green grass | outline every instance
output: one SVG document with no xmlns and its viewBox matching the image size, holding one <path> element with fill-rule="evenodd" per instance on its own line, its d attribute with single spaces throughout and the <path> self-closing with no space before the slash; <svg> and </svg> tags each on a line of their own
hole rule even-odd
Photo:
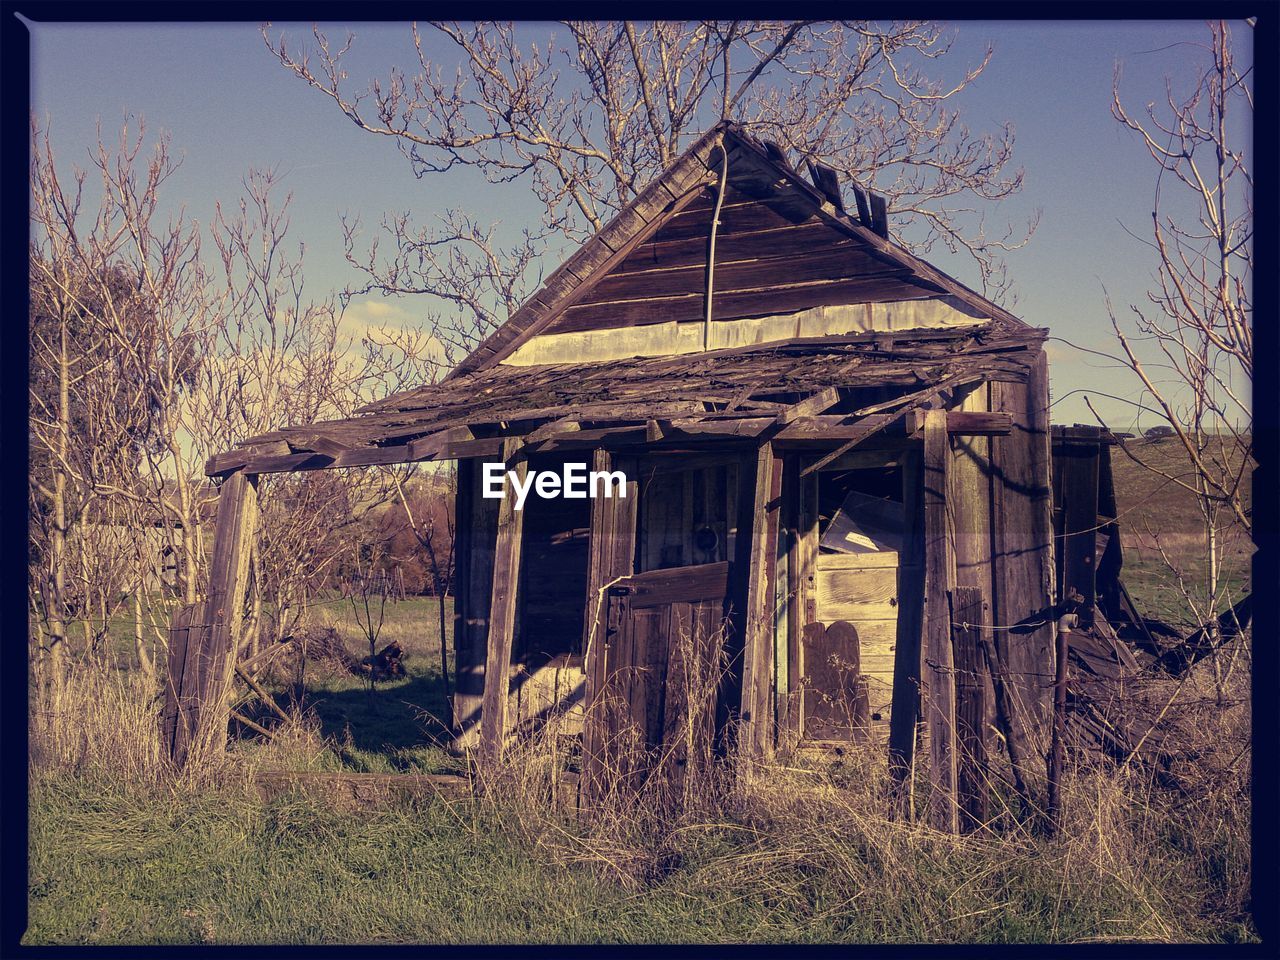
<svg viewBox="0 0 1280 960">
<path fill-rule="evenodd" d="M 819 822 L 727 818 L 659 839 L 667 869 L 636 885 L 615 882 L 594 863 L 569 864 L 573 844 L 543 844 L 499 809 L 475 802 L 400 804 L 351 815 L 290 795 L 266 804 L 229 791 L 192 793 L 115 787 L 83 777 L 41 776 L 32 785 L 29 943 L 455 943 L 836 942 L 1160 940 L 1232 940 L 1251 936 L 1244 922 L 1205 910 L 1213 889 L 1209 857 L 1154 834 L 1143 843 L 1138 862 L 1118 864 L 1115 850 L 1093 863 L 1085 848 L 1040 841 L 954 842 L 843 816 Z M 1238 858 L 1240 851 L 1224 847 L 1218 855 Z"/>
<path fill-rule="evenodd" d="M 1178 626 L 1192 625 L 1183 590 L 1200 599 L 1207 595 L 1208 565 L 1202 519 L 1193 494 L 1159 474 L 1191 479 L 1187 454 L 1176 438 L 1165 438 L 1154 442 L 1130 441 L 1134 455 L 1155 469 L 1146 469 L 1117 448 L 1112 451 L 1113 476 L 1124 551 L 1122 578 L 1143 614 L 1160 618 Z M 1253 546 L 1246 532 L 1238 526 L 1228 525 L 1220 546 L 1221 579 L 1228 592 L 1219 609 L 1227 607 L 1249 591 Z M 1247 477 L 1243 487 L 1246 510 L 1250 502 L 1251 485 Z"/>
</svg>

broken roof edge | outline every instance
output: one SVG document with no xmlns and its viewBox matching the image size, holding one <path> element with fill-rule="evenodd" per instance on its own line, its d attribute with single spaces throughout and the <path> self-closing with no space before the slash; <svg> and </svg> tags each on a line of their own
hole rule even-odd
<svg viewBox="0 0 1280 960">
<path fill-rule="evenodd" d="M 624 418 L 618 408 L 648 405 L 689 407 L 677 416 L 721 419 L 727 414 L 706 408 L 707 390 L 697 388 L 698 404 L 683 403 L 668 396 L 597 398 L 587 405 L 600 408 L 588 415 L 584 404 L 590 397 L 561 397 L 553 410 L 531 408 L 523 401 L 512 406 L 516 388 L 522 397 L 530 382 L 552 378 L 556 383 L 579 384 L 578 370 L 643 368 L 647 381 L 664 381 L 667 372 L 690 366 L 707 368 L 682 372 L 714 377 L 725 399 L 738 393 L 743 378 L 715 361 L 755 363 L 813 355 L 813 360 L 864 357 L 873 367 L 859 367 L 855 378 L 850 370 L 819 373 L 806 384 L 795 381 L 796 367 L 785 367 L 778 383 L 761 381 L 735 416 L 743 420 L 772 417 L 771 403 L 750 401 L 754 393 L 821 393 L 828 388 L 892 382 L 902 386 L 927 383 L 923 376 L 943 380 L 962 368 L 984 380 L 1023 380 L 1033 355 L 1041 352 L 1047 329 L 1026 327 L 1015 331 L 968 327 L 804 338 L 716 350 L 692 355 L 633 359 L 602 364 L 550 364 L 521 367 L 495 365 L 455 380 L 400 393 L 366 406 L 348 419 L 287 426 L 243 440 L 236 448 L 211 457 L 205 468 L 210 477 L 241 470 L 253 473 L 288 472 L 497 455 L 502 438 L 471 430 L 496 421 L 550 421 L 576 411 L 589 420 L 646 419 L 660 415 L 656 407 L 642 415 L 631 409 Z M 475 410 L 449 409 L 461 395 Z M 880 374 L 890 366 L 900 367 L 899 373 Z M 579 433 L 572 440 L 589 441 L 588 433 Z M 444 394 L 433 398 L 422 390 Z"/>
<path fill-rule="evenodd" d="M 615 267 L 647 234 L 652 234 L 711 182 L 715 174 L 709 162 L 716 145 L 731 138 L 755 164 L 766 166 L 779 180 L 809 202 L 817 216 L 915 274 L 922 281 L 936 285 L 946 293 L 988 315 L 997 325 L 1025 329 L 1029 324 L 972 289 L 846 214 L 785 161 L 779 162 L 737 122 L 723 119 L 710 128 L 631 200 L 612 219 L 549 275 L 540 288 L 445 376 L 445 381 L 501 363 L 526 341 L 546 329 L 582 293 L 594 285 L 591 280 Z"/>
</svg>

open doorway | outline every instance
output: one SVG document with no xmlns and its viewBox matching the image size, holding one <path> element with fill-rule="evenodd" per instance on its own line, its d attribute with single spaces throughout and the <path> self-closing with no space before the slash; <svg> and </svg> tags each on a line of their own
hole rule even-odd
<svg viewBox="0 0 1280 960">
<path fill-rule="evenodd" d="M 584 686 L 582 641 L 587 585 L 591 502 L 588 498 L 544 497 L 530 495 L 523 506 L 522 550 L 515 631 L 512 648 L 512 673 L 510 714 L 518 728 L 538 728 L 552 715 L 566 719 L 565 732 L 578 732 Z M 582 456 L 547 454 L 530 457 L 528 470 L 561 473 L 567 459 L 578 463 Z"/>
</svg>

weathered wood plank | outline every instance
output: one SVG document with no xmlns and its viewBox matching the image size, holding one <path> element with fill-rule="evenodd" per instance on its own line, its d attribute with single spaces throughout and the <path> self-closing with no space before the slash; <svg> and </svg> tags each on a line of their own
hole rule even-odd
<svg viewBox="0 0 1280 960">
<path fill-rule="evenodd" d="M 513 642 L 522 544 L 523 512 L 515 510 L 515 498 L 509 492 L 499 503 L 485 672 L 485 682 L 481 722 L 482 748 L 487 760 L 501 760 L 505 740 L 512 646 Z M 527 461 L 520 457 L 521 441 L 508 438 L 503 445 L 503 459 L 508 470 L 513 470 L 522 484 L 527 474 Z"/>
<path fill-rule="evenodd" d="M 796 403 L 792 404 L 780 411 L 776 419 L 777 424 L 784 426 L 802 418 L 815 416 L 821 414 L 839 402 L 840 398 L 838 389 L 832 385 Z"/>
<path fill-rule="evenodd" d="M 717 243 L 717 258 L 715 268 L 715 291 L 793 284 L 802 281 L 828 280 L 905 275 L 905 271 L 866 254 L 863 249 L 852 243 L 830 246 L 817 246 L 802 252 L 733 259 L 723 252 Z M 598 284 L 590 296 L 578 299 L 578 305 L 700 293 L 705 291 L 706 267 L 705 262 L 614 273 Z"/>
<path fill-rule="evenodd" d="M 797 225 L 784 223 L 755 230 L 732 232 L 719 232 L 717 236 L 717 256 L 727 262 L 774 256 L 801 255 L 807 250 L 829 248 L 849 250 L 851 254 L 863 249 L 857 242 L 820 221 Z M 660 231 L 647 242 L 641 245 L 614 271 L 615 275 L 653 270 L 706 265 L 710 212 L 703 212 L 707 224 L 700 235 L 683 238 L 667 238 L 665 231 Z M 867 266 L 884 263 L 884 259 L 868 257 Z"/>
<path fill-rule="evenodd" d="M 242 613 L 247 586 L 250 554 L 257 515 L 257 477 L 238 471 L 223 481 L 219 496 L 213 548 L 210 556 L 208 593 L 203 606 L 203 629 L 197 634 L 193 629 L 188 642 L 198 636 L 200 641 L 196 649 L 188 648 L 182 695 L 188 696 L 191 669 L 195 667 L 194 686 L 190 686 L 191 704 L 190 740 L 175 739 L 173 761 L 179 769 L 192 762 L 201 762 L 212 753 L 224 748 L 228 721 L 228 695 L 242 624 Z"/>
<path fill-rule="evenodd" d="M 161 715 L 161 745 L 170 761 L 185 753 L 186 745 L 190 740 L 198 704 L 194 699 L 197 673 L 195 653 L 205 633 L 204 604 L 199 602 L 183 606 L 174 616 L 169 629 L 169 649 L 166 665 L 165 697 Z"/>
<path fill-rule="evenodd" d="M 773 647 L 773 617 L 777 554 L 777 541 L 781 503 L 782 461 L 776 456 L 771 443 L 764 443 L 757 450 L 755 491 L 747 599 L 742 688 L 742 720 L 741 747 L 751 756 L 766 756 L 772 745 L 772 712 L 770 708 Z"/>
<path fill-rule="evenodd" d="M 987 681 L 981 631 L 988 630 L 986 604 L 981 590 L 971 586 L 956 586 L 955 591 L 953 634 L 956 677 L 956 734 L 958 754 L 957 788 L 962 828 L 966 833 L 978 828 L 987 822 L 989 793 L 988 742 L 985 701 Z"/>
<path fill-rule="evenodd" d="M 946 411 L 934 410 L 927 415 L 924 432 L 925 611 L 926 716 L 929 728 L 931 785 L 929 802 L 930 822 L 935 828 L 951 833 L 958 833 L 958 809 L 956 798 L 955 687 L 949 600 L 952 578 L 953 551 L 947 509 L 948 478 L 951 456 L 946 429 Z"/>
<path fill-rule="evenodd" d="M 995 481 L 992 492 L 995 547 L 995 591 L 992 606 L 992 621 L 1004 625 L 1026 624 L 1021 629 L 996 631 L 994 645 L 1000 674 L 1007 679 L 1011 743 L 1018 743 L 1025 764 L 1021 774 L 1030 792 L 1036 781 L 1043 782 L 1043 769 L 1031 762 L 1046 755 L 1049 743 L 1050 688 L 1043 678 L 1053 660 L 1054 619 L 1049 611 L 1054 593 L 1053 537 L 1050 496 L 1048 371 L 1042 350 L 1033 362 L 1026 384 L 993 384 L 993 408 L 1013 415 L 1013 431 L 1008 437 L 994 437 L 991 442 Z"/>
<path fill-rule="evenodd" d="M 986 436 L 1008 436 L 1012 429 L 1012 415 L 1007 412 L 999 412 L 960 410 L 950 410 L 948 414 L 947 428 L 949 435 Z M 909 416 L 907 427 L 908 433 L 915 434 L 923 427 L 923 412 L 916 410 Z"/>
<path fill-rule="evenodd" d="M 781 282 L 767 286 L 720 287 L 720 278 L 717 272 L 715 298 L 715 315 L 718 320 L 765 314 L 778 314 L 820 306 L 899 301 L 935 295 L 942 291 L 913 281 L 905 272 L 887 270 L 879 275 L 866 274 L 846 279 L 825 279 L 785 285 Z M 567 308 L 557 321 L 539 332 L 559 333 L 657 323 L 694 321 L 703 318 L 704 293 L 690 293 L 676 296 L 587 303 Z"/>
<path fill-rule="evenodd" d="M 636 502 L 638 498 L 638 485 L 635 477 L 629 474 L 626 499 L 600 497 L 592 500 L 583 643 L 585 680 L 583 742 L 583 793 L 588 800 L 592 799 L 602 786 L 600 779 L 604 764 L 604 735 L 607 723 L 605 706 L 601 700 L 610 644 L 607 587 L 614 581 L 631 573 L 634 547 Z M 613 471 L 615 459 L 608 450 L 597 448 L 593 454 L 592 470 Z"/>
</svg>

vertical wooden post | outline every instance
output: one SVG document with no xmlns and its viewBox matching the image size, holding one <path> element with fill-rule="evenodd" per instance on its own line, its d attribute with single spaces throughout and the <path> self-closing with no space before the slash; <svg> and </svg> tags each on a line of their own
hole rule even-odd
<svg viewBox="0 0 1280 960">
<path fill-rule="evenodd" d="M 955 589 L 953 635 L 956 676 L 956 719 L 958 754 L 958 790 L 962 827 L 966 832 L 980 827 L 987 820 L 988 796 L 987 738 L 985 721 L 987 688 L 981 634 L 986 628 L 986 616 L 982 592 L 978 588 L 958 585 Z"/>
<path fill-rule="evenodd" d="M 499 501 L 478 496 L 481 460 L 461 460 L 458 465 L 458 508 L 455 545 L 458 551 L 455 579 L 457 583 L 455 640 L 457 661 L 454 698 L 455 748 L 462 750 L 476 748 L 480 739 L 490 602 L 492 598 L 492 576 Z"/>
<path fill-rule="evenodd" d="M 924 603 L 923 516 L 923 475 L 918 451 L 913 451 L 903 460 L 903 491 L 904 513 L 903 550 L 900 556 L 899 577 L 899 600 L 889 737 L 889 762 L 892 781 L 892 799 L 896 814 L 907 820 L 913 816 L 913 794 L 917 727 L 920 717 L 920 697 Z"/>
<path fill-rule="evenodd" d="M 772 688 L 773 617 L 777 556 L 777 541 L 781 502 L 782 461 L 776 457 L 771 443 L 764 443 L 758 450 L 750 553 L 742 684 L 742 727 L 740 745 L 748 755 L 759 756 L 765 755 L 773 743 L 770 704 Z"/>
<path fill-rule="evenodd" d="M 799 687 L 801 638 L 805 623 L 803 603 L 802 572 L 804 565 L 802 535 L 804 527 L 804 506 L 801 495 L 802 481 L 799 475 L 799 454 L 791 454 L 784 459 L 782 491 L 783 499 L 783 524 L 786 540 L 786 651 L 785 688 L 780 690 L 778 718 L 780 730 L 785 730 L 793 740 L 799 735 L 800 706 L 795 695 Z"/>
<path fill-rule="evenodd" d="M 631 574 L 634 566 L 635 532 L 639 493 L 639 485 L 633 471 L 628 474 L 624 498 L 596 497 L 591 504 L 588 571 L 582 646 L 584 658 L 583 776 L 582 783 L 583 795 L 590 801 L 600 790 L 599 778 L 604 767 L 601 726 L 605 719 L 600 698 L 604 685 L 611 638 L 609 634 L 607 585 L 614 580 Z M 615 460 L 608 450 L 597 448 L 593 455 L 593 471 L 613 471 Z"/>
<path fill-rule="evenodd" d="M 515 492 L 508 488 L 499 508 L 493 574 L 481 725 L 482 750 L 487 760 L 501 759 L 505 741 L 511 658 L 514 633 L 522 542 L 523 511 L 515 510 Z M 527 460 L 518 457 L 522 443 L 517 437 L 504 440 L 502 453 L 506 468 L 514 471 L 522 485 L 527 473 Z"/>
<path fill-rule="evenodd" d="M 252 541 L 257 519 L 257 476 L 236 472 L 225 479 L 220 489 L 206 601 L 193 609 L 198 619 L 190 621 L 185 658 L 171 666 L 170 683 L 175 687 L 179 713 L 186 713 L 187 719 L 176 723 L 170 757 L 179 769 L 224 747 L 228 721 L 228 694 L 239 644 Z M 173 667 L 183 670 L 180 678 L 173 678 Z"/>
<path fill-rule="evenodd" d="M 164 702 L 161 718 L 161 745 L 167 756 L 179 766 L 191 739 L 197 704 L 193 702 L 197 682 L 196 651 L 204 635 L 204 603 L 184 605 L 173 617 L 170 625 Z"/>
<path fill-rule="evenodd" d="M 1029 623 L 1025 630 L 995 632 L 993 642 L 996 658 L 990 665 L 1003 683 L 1003 695 L 997 690 L 997 707 L 1007 703 L 1008 743 L 1027 763 L 1016 775 L 1031 789 L 1031 777 L 1038 773 L 1030 759 L 1047 753 L 1052 688 L 1043 679 L 1053 661 L 1055 622 L 1046 612 L 1055 600 L 1055 579 L 1052 516 L 1047 364 L 1042 351 L 1033 363 L 1027 383 L 992 383 L 993 410 L 1011 413 L 1013 426 L 1009 436 L 991 438 L 994 481 L 992 495 L 992 527 L 995 556 L 991 618 L 997 624 Z"/>
<path fill-rule="evenodd" d="M 955 686 L 949 596 L 952 579 L 952 547 L 947 505 L 948 475 L 950 456 L 945 410 L 930 410 L 925 414 L 924 433 L 925 601 L 925 651 L 927 691 L 927 716 L 931 758 L 930 822 L 935 828 L 952 833 L 958 832 L 958 809 L 956 801 Z"/>
</svg>

